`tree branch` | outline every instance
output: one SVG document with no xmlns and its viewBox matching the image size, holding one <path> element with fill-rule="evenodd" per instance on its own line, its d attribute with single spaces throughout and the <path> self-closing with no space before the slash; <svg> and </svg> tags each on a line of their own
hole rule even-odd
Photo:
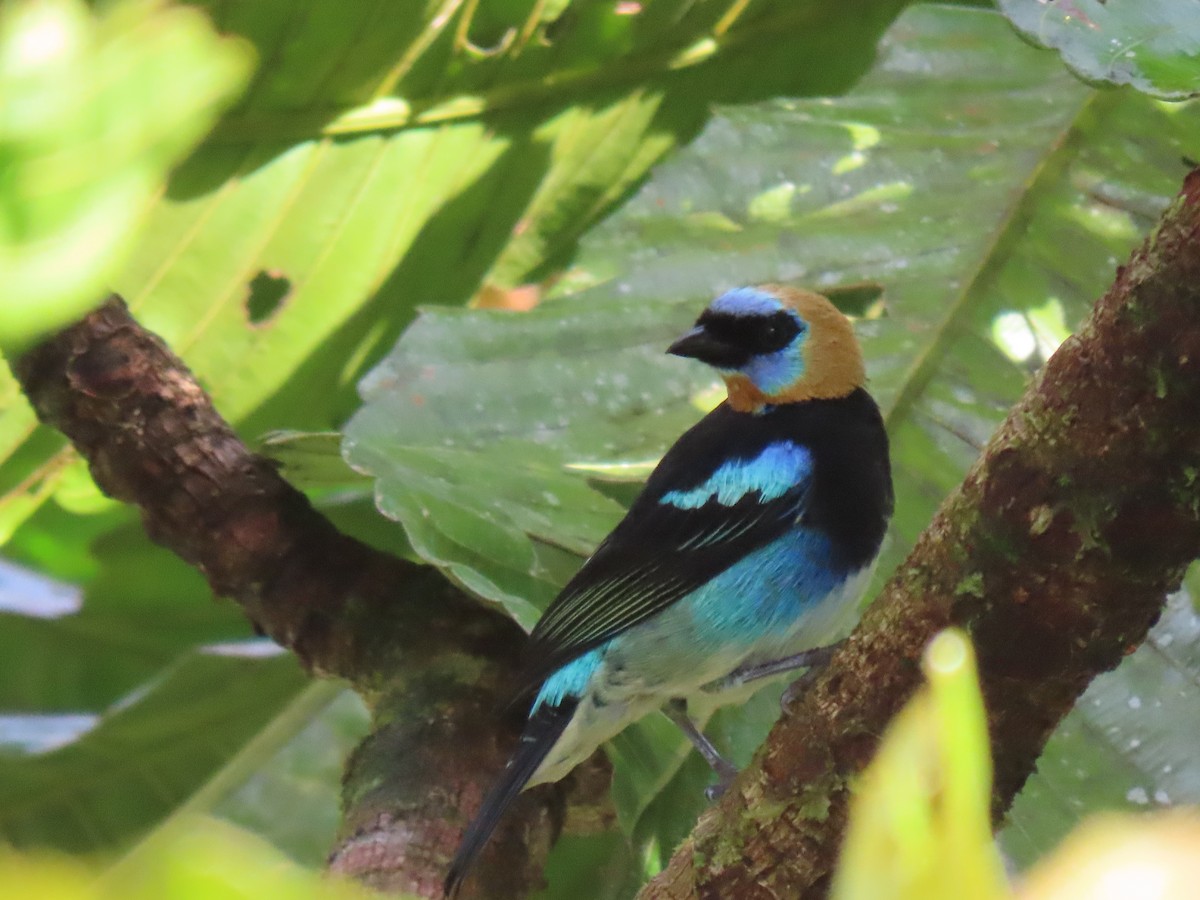
<svg viewBox="0 0 1200 900">
<path fill-rule="evenodd" d="M 314 672 L 346 678 L 373 704 L 376 725 L 354 756 L 345 781 L 343 833 L 330 865 L 382 887 L 439 897 L 445 865 L 457 844 L 458 828 L 506 761 L 518 723 L 497 723 L 495 711 L 504 707 L 525 635 L 509 618 L 462 595 L 434 571 L 381 553 L 343 534 L 280 476 L 272 462 L 250 452 L 220 415 L 180 359 L 130 317 L 124 303 L 115 296 L 89 316 L 28 352 L 13 369 L 42 421 L 64 432 L 87 460 L 97 484 L 108 495 L 138 506 L 149 536 L 203 571 L 216 594 L 236 599 L 257 628 L 291 650 Z M 562 814 L 561 792 L 550 788 L 522 799 L 482 865 L 498 897 L 525 897 L 539 882 L 544 852 Z"/>
<path fill-rule="evenodd" d="M 1033 769 L 1048 736 L 1090 682 L 1142 642 L 1200 545 L 1200 169 L 1188 176 L 1182 192 L 1081 328 L 1049 361 L 870 609 L 844 648 L 801 700 L 777 724 L 750 768 L 675 853 L 666 870 L 642 891 L 642 899 L 815 897 L 826 894 L 845 826 L 851 781 L 871 758 L 884 728 L 919 683 L 918 657 L 929 638 L 950 623 L 967 628 L 977 647 L 995 760 L 994 811 L 999 820 Z"/>
</svg>

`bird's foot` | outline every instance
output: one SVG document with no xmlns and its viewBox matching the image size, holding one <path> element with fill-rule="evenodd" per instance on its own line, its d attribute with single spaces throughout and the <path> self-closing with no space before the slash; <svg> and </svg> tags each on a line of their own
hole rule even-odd
<svg viewBox="0 0 1200 900">
<path fill-rule="evenodd" d="M 791 713 L 795 705 L 803 696 L 813 684 L 820 673 L 820 669 L 810 669 L 804 673 L 785 689 L 781 696 L 780 701 L 781 713 Z"/>
<path fill-rule="evenodd" d="M 722 797 L 728 790 L 739 773 L 736 768 L 726 763 L 728 769 L 722 772 L 718 772 L 718 777 L 716 781 L 705 789 L 704 794 L 706 799 L 710 802 L 714 802 Z"/>
<path fill-rule="evenodd" d="M 742 666 L 721 679 L 704 686 L 704 692 L 718 694 L 741 687 L 751 682 L 800 669 L 808 670 L 787 689 L 781 699 L 781 709 L 786 712 L 794 701 L 810 686 L 817 673 L 826 666 L 834 654 L 842 646 L 844 640 L 828 646 L 815 648 L 775 660 Z"/>
<path fill-rule="evenodd" d="M 735 670 L 723 679 L 723 684 L 729 687 L 739 686 L 746 683 L 803 668 L 807 668 L 811 670 L 823 668 L 844 642 L 840 641 L 827 646 L 809 649 L 789 656 L 756 664 L 743 666 Z"/>
</svg>

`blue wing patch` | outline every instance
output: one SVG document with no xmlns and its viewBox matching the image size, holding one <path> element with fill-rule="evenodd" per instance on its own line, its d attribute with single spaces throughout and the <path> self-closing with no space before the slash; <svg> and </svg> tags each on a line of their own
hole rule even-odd
<svg viewBox="0 0 1200 900">
<path fill-rule="evenodd" d="M 579 699 L 584 693 L 588 682 L 602 661 L 601 648 L 595 648 L 565 665 L 548 678 L 537 695 L 533 705 L 534 710 L 544 704 L 556 706 L 562 703 L 564 698 Z"/>
<path fill-rule="evenodd" d="M 749 494 L 758 492 L 760 502 L 767 502 L 777 499 L 807 481 L 811 475 L 813 467 L 812 453 L 806 447 L 785 441 L 768 445 L 758 457 L 748 460 L 731 460 L 724 463 L 702 484 L 689 490 L 675 490 L 665 493 L 658 502 L 686 510 L 699 509 L 712 500 L 725 507 L 732 507 Z"/>
</svg>

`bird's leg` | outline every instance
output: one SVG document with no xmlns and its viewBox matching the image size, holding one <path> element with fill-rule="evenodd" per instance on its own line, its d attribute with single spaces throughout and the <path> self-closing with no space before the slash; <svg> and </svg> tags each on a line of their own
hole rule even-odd
<svg viewBox="0 0 1200 900">
<path fill-rule="evenodd" d="M 753 681 L 802 668 L 807 668 L 814 672 L 825 666 L 843 642 L 838 642 L 828 646 L 815 648 L 775 660 L 744 666 L 733 671 L 720 682 L 721 689 L 734 688 Z"/>
<path fill-rule="evenodd" d="M 781 697 L 781 708 L 786 711 L 797 698 L 804 693 L 818 673 L 830 660 L 835 651 L 843 644 L 844 640 L 828 646 L 815 648 L 778 659 L 752 665 L 747 665 L 735 670 L 718 683 L 718 691 L 738 687 L 753 681 L 802 668 L 809 669 L 788 688 Z"/>
<path fill-rule="evenodd" d="M 715 746 L 697 727 L 687 714 L 687 701 L 682 698 L 676 698 L 667 702 L 663 708 L 664 713 L 677 725 L 718 776 L 717 782 L 705 790 L 706 798 L 711 801 L 721 796 L 728 788 L 738 773 L 737 768 L 722 756 Z"/>
</svg>

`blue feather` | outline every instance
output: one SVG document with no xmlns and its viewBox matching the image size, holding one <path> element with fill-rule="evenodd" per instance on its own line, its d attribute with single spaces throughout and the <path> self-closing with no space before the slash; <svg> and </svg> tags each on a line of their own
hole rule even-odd
<svg viewBox="0 0 1200 900">
<path fill-rule="evenodd" d="M 664 494 L 658 502 L 682 509 L 699 509 L 712 500 L 723 506 L 733 506 L 749 494 L 758 492 L 760 501 L 765 502 L 777 499 L 808 479 L 812 471 L 812 454 L 807 448 L 788 441 L 769 444 L 757 457 L 748 460 L 736 459 L 725 462 L 701 484 L 689 490 L 673 490 Z"/>
<path fill-rule="evenodd" d="M 778 298 L 757 288 L 743 287 L 728 291 L 715 300 L 708 308 L 715 313 L 743 316 L 769 315 L 785 308 Z"/>
<path fill-rule="evenodd" d="M 799 382 L 806 372 L 803 355 L 800 351 L 806 339 L 806 333 L 801 333 L 787 348 L 775 353 L 761 355 L 754 358 L 739 371 L 765 394 L 774 394 L 782 392 Z"/>
<path fill-rule="evenodd" d="M 697 623 L 697 633 L 709 635 L 715 643 L 733 642 L 748 649 L 761 640 L 773 642 L 787 637 L 803 619 L 804 614 L 830 596 L 852 574 L 836 563 L 830 538 L 812 529 L 796 528 L 769 544 L 750 554 L 680 602 L 690 610 Z"/>
<path fill-rule="evenodd" d="M 535 711 L 544 704 L 557 707 L 565 698 L 577 699 L 582 696 L 589 682 L 601 663 L 606 645 L 601 645 L 563 666 L 547 678 L 537 695 L 531 710 Z"/>
</svg>

